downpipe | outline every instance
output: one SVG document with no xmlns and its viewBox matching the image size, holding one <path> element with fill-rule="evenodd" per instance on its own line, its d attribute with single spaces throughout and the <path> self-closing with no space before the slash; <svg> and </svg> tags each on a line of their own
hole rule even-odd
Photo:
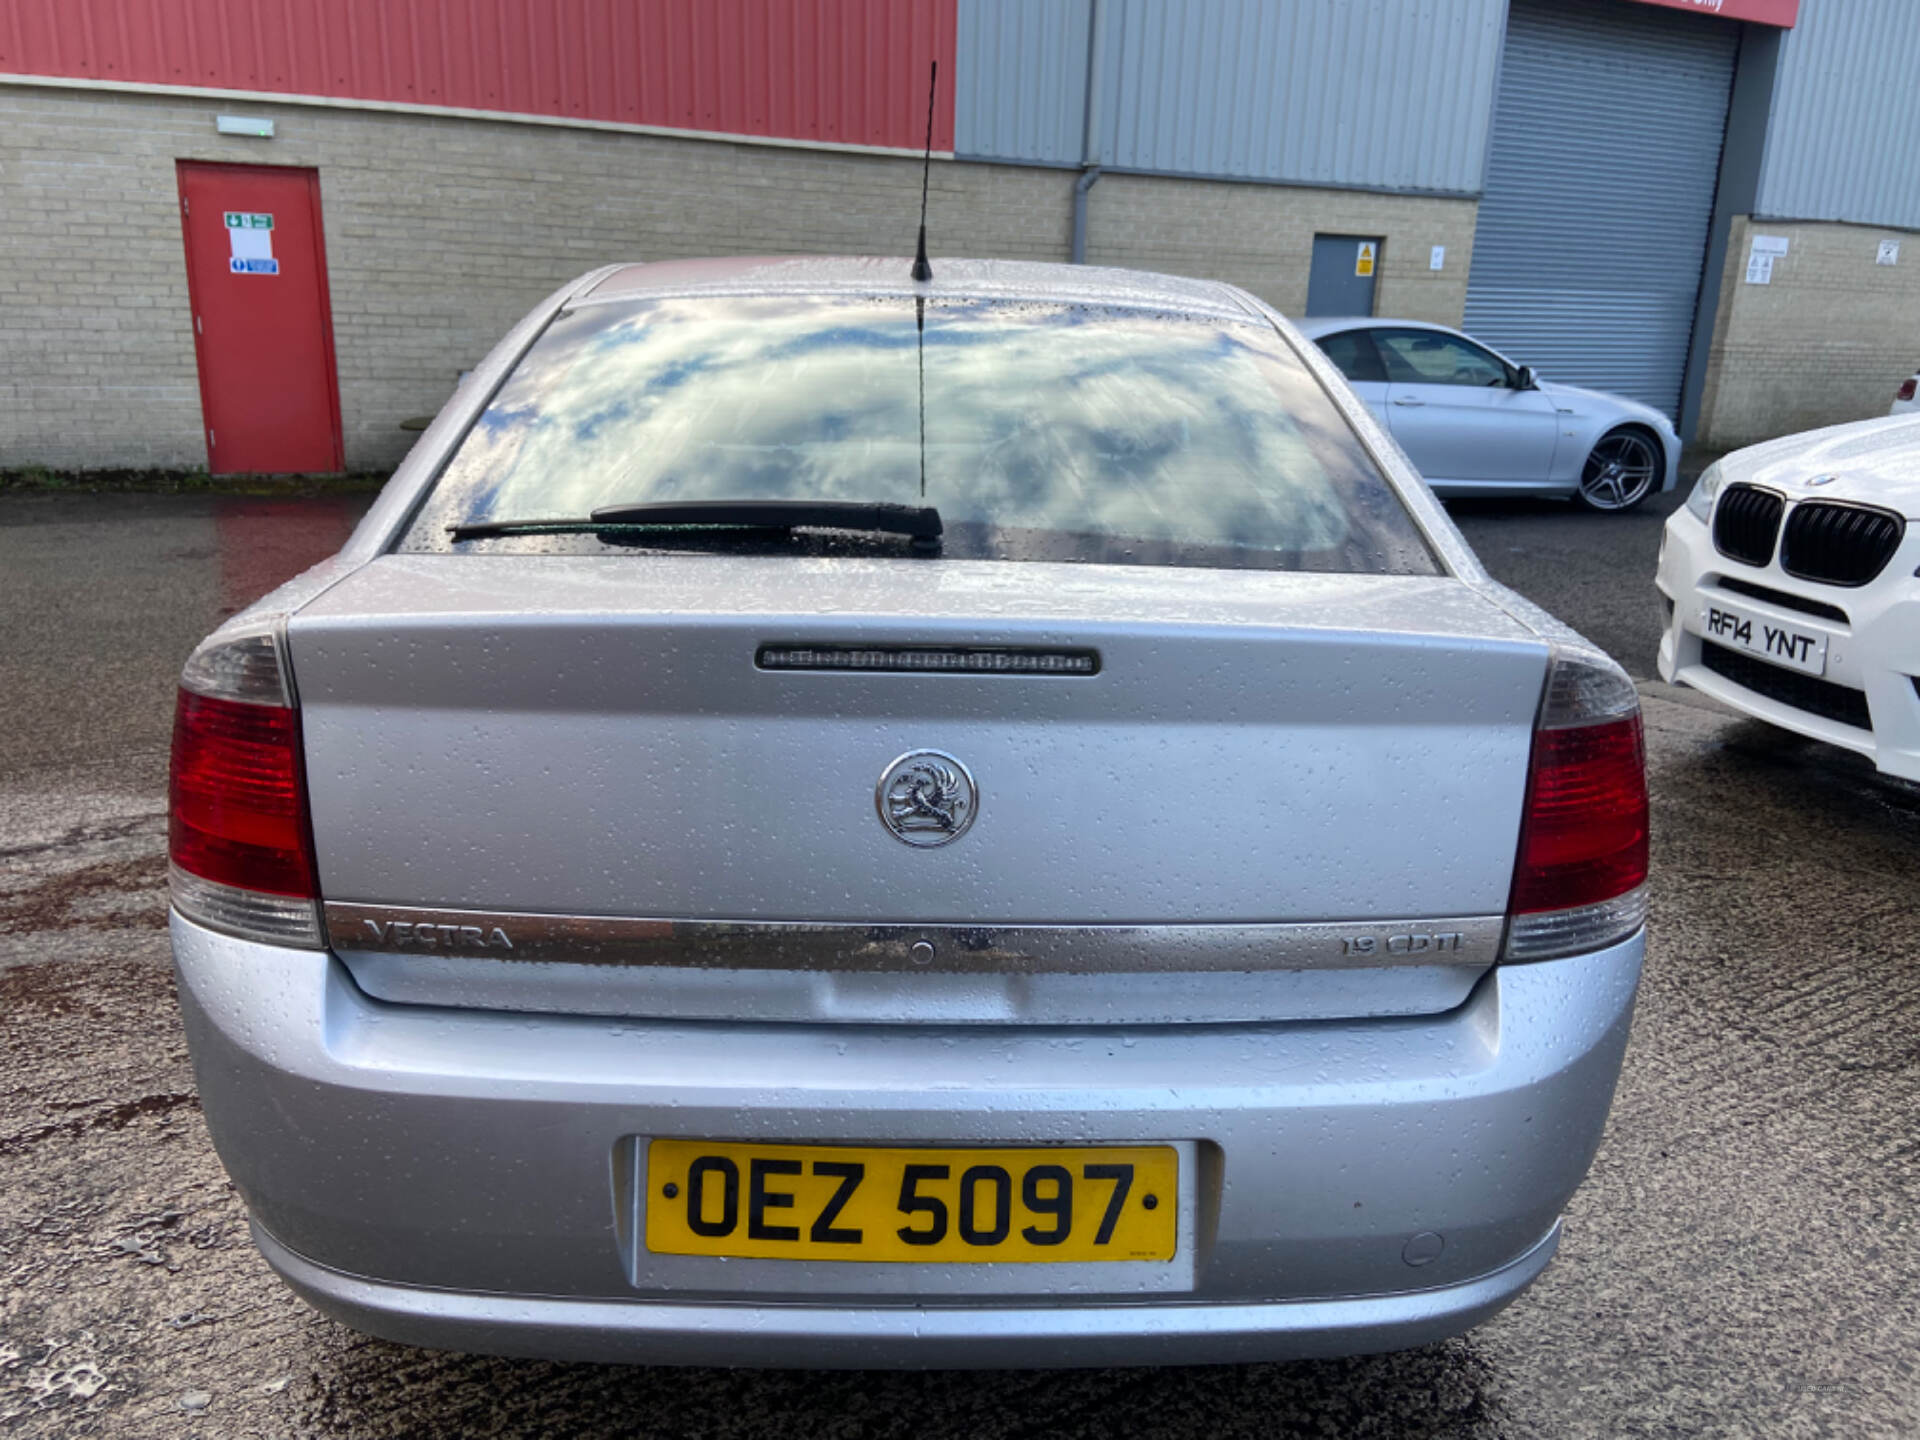
<svg viewBox="0 0 1920 1440">
<path fill-rule="evenodd" d="M 1074 187 L 1070 254 L 1071 264 L 1086 264 L 1086 240 L 1089 193 L 1102 174 L 1099 142 L 1102 114 L 1102 57 L 1104 49 L 1105 16 L 1102 0 L 1091 0 L 1088 15 L 1086 85 L 1082 141 L 1082 169 Z"/>
<path fill-rule="evenodd" d="M 1102 168 L 1097 164 L 1086 167 L 1081 173 L 1074 188 L 1072 220 L 1071 263 L 1085 264 L 1088 205 L 1089 192 L 1102 176 Z"/>
</svg>

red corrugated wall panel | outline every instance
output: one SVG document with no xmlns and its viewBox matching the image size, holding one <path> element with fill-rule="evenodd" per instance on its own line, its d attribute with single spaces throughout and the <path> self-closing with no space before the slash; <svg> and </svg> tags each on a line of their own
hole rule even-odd
<svg viewBox="0 0 1920 1440">
<path fill-rule="evenodd" d="M 427 104 L 826 142 L 916 149 L 924 142 L 927 66 L 938 58 L 942 71 L 934 118 L 934 148 L 951 151 L 954 131 L 953 83 L 958 0 L 324 0 L 5 0 L 0 5 L 0 72 Z"/>
</svg>

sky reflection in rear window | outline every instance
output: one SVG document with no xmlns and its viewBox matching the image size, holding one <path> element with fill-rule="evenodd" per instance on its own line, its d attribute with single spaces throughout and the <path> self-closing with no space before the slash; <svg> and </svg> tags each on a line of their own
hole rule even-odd
<svg viewBox="0 0 1920 1440">
<path fill-rule="evenodd" d="M 1409 518 L 1318 384 L 1269 327 L 1122 309 L 1011 301 L 928 301 L 921 332 L 913 297 L 680 297 L 562 314 L 523 359 L 460 445 L 402 548 L 448 550 L 447 526 L 481 520 L 585 517 L 596 507 L 649 501 L 781 498 L 932 504 L 942 513 L 948 557 L 1067 560 L 1430 574 L 1437 568 Z M 461 551 L 594 553 L 607 547 L 589 534 L 521 536 L 464 543 Z"/>
</svg>

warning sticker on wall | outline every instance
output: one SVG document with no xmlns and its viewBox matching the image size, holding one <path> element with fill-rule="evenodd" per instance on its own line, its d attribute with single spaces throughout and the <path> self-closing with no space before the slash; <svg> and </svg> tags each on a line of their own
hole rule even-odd
<svg viewBox="0 0 1920 1440">
<path fill-rule="evenodd" d="M 1745 278 L 1747 284 L 1770 285 L 1775 261 L 1788 253 L 1790 241 L 1785 237 L 1756 234 L 1751 237 L 1751 243 Z"/>
<path fill-rule="evenodd" d="M 279 263 L 272 253 L 273 217 L 271 213 L 249 212 L 223 212 L 230 243 L 230 272 L 238 274 L 278 275 Z"/>
<path fill-rule="evenodd" d="M 1374 275 L 1377 245 L 1372 241 L 1362 241 L 1357 245 L 1355 272 L 1356 277 L 1370 277 Z"/>
</svg>

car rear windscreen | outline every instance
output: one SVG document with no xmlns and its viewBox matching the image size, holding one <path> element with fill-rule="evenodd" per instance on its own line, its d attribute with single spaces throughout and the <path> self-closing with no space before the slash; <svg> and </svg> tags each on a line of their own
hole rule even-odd
<svg viewBox="0 0 1920 1440">
<path fill-rule="evenodd" d="M 713 547 L 712 532 L 598 529 L 454 540 L 450 528 L 484 521 L 584 521 L 599 507 L 675 501 L 788 499 L 934 506 L 944 523 L 943 557 L 1411 574 L 1437 574 L 1437 563 L 1406 510 L 1319 383 L 1270 325 L 1147 310 L 1019 300 L 784 295 L 669 298 L 587 306 L 559 315 L 514 368 L 456 450 L 401 544 L 402 550 L 474 553 L 660 553 Z M 824 533 L 759 537 L 772 549 L 907 556 L 903 536 Z"/>
</svg>

